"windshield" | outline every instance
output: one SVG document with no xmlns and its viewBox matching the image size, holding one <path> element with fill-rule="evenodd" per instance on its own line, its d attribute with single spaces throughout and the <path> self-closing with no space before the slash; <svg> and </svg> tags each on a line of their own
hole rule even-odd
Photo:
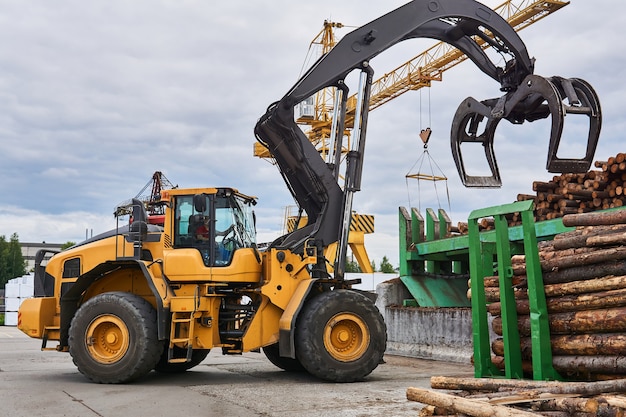
<svg viewBox="0 0 626 417">
<path fill-rule="evenodd" d="M 222 266 L 229 265 L 236 250 L 242 248 L 256 248 L 256 234 L 252 207 L 253 201 L 228 192 L 223 193 L 180 196 L 176 198 L 175 239 L 175 247 L 188 248 L 196 248 L 201 254 L 205 266 Z"/>
<path fill-rule="evenodd" d="M 251 205 L 238 196 L 232 196 L 228 197 L 217 197 L 215 205 L 216 234 L 224 233 L 231 227 L 233 227 L 233 239 L 237 247 L 253 247 L 256 243 L 256 233 L 254 225 L 253 211 Z"/>
</svg>

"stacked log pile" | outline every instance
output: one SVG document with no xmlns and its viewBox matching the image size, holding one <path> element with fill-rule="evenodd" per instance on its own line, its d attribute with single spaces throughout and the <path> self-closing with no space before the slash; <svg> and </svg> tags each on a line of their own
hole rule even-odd
<svg viewBox="0 0 626 417">
<path fill-rule="evenodd" d="M 567 215 L 563 219 L 565 226 L 578 226 L 575 231 L 559 234 L 551 241 L 540 243 L 539 252 L 549 319 L 554 368 L 566 378 L 591 380 L 626 377 L 626 282 L 626 209 L 614 211 Z M 523 254 L 512 257 L 513 273 L 512 283 L 515 294 L 522 353 L 527 369 L 532 369 L 529 306 L 525 272 L 526 268 Z M 495 317 L 491 324 L 496 335 L 502 336 L 502 321 L 500 315 L 498 277 L 489 277 L 484 280 L 489 312 Z M 495 365 L 504 366 L 504 348 L 502 339 L 497 339 L 492 344 Z"/>
<path fill-rule="evenodd" d="M 583 213 L 619 207 L 626 205 L 626 153 L 619 153 L 603 161 L 595 161 L 594 166 L 598 169 L 578 174 L 567 173 L 555 176 L 549 181 L 533 181 L 532 186 L 534 194 L 517 194 L 517 201 L 533 200 L 535 204 L 535 221 L 541 221 L 559 218 L 569 214 Z M 493 219 L 485 218 L 479 222 L 479 230 L 491 230 L 493 226 Z M 453 229 L 454 234 L 467 234 L 467 223 L 461 221 Z M 515 226 L 522 223 L 518 213 L 508 216 L 508 226 Z"/>
<path fill-rule="evenodd" d="M 595 161 L 594 166 L 600 170 L 591 170 L 585 173 L 577 174 L 564 174 L 554 177 L 549 182 L 534 181 L 532 187 L 535 194 L 520 194 L 516 197 L 518 201 L 533 199 L 535 203 L 535 215 L 536 221 L 546 220 L 563 217 L 568 214 L 581 213 L 624 206 L 626 202 L 626 153 L 619 153 L 605 161 Z M 510 223 L 515 224 L 519 219 L 512 218 Z"/>
<path fill-rule="evenodd" d="M 555 417 L 566 417 L 573 416 L 582 417 L 603 416 L 620 417 L 626 415 L 626 397 L 619 394 L 626 392 L 626 379 L 587 383 L 577 382 L 554 382 L 461 378 L 437 376 L 431 378 L 431 389 L 446 390 L 445 392 L 412 387 L 407 389 L 407 399 L 426 404 L 420 411 L 420 416 L 520 417 L 541 415 Z"/>
</svg>

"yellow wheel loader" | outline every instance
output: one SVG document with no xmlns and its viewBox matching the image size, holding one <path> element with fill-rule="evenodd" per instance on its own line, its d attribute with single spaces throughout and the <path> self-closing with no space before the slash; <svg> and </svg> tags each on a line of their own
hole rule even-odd
<svg viewBox="0 0 626 417">
<path fill-rule="evenodd" d="M 118 227 L 54 255 L 45 265 L 45 253 L 39 254 L 35 273 L 36 297 L 25 301 L 19 310 L 18 327 L 30 337 L 43 339 L 42 348 L 68 352 L 81 373 L 98 383 L 125 383 L 154 370 L 165 373 L 182 372 L 200 363 L 212 348 L 220 348 L 225 355 L 262 350 L 272 363 L 287 371 L 305 371 L 328 381 L 349 382 L 363 379 L 381 363 L 386 346 L 385 322 L 374 303 L 374 294 L 356 290 L 344 274 L 353 196 L 360 188 L 373 69 L 369 60 L 402 40 L 425 37 L 443 40 L 463 51 L 486 74 L 499 82 L 503 97 L 479 102 L 470 98 L 463 102 L 454 119 L 451 140 L 453 154 L 463 182 L 468 186 L 498 187 L 500 179 L 492 147 L 495 128 L 502 118 L 516 124 L 552 116 L 548 170 L 588 170 L 598 138 L 601 118 L 598 97 L 589 85 L 580 79 L 544 78 L 532 74 L 534 63 L 514 29 L 494 11 L 473 0 L 415 0 L 347 34 L 330 52 L 321 57 L 281 99 L 270 106 L 254 127 L 255 136 L 273 157 L 307 224 L 258 249 L 255 236 L 254 199 L 231 188 L 176 189 L 162 190 L 159 203 L 165 208 L 163 224 L 152 224 L 141 201 L 133 200 L 116 208 Z M 294 107 L 325 87 L 336 87 L 337 95 L 330 160 L 325 160 L 295 122 Z M 565 113 L 589 117 L 588 153 L 580 160 L 556 157 Z M 467 176 L 461 156 L 461 144 L 471 142 L 482 144 L 492 173 L 491 177 Z M 347 75 L 360 70 L 356 115 L 346 122 Z M 347 123 L 354 129 L 347 153 L 343 141 Z M 491 55 L 506 61 L 502 67 L 491 61 Z M 337 249 L 333 256 L 324 255 L 329 247 Z M 488 55 L 484 48 L 492 48 L 497 53 Z M 50 341 L 57 342 L 56 347 L 47 348 Z"/>
</svg>

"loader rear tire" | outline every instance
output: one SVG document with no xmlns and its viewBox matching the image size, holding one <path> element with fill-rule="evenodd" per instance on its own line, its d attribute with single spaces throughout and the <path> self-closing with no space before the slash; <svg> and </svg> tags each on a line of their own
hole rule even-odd
<svg viewBox="0 0 626 417">
<path fill-rule="evenodd" d="M 368 375 L 381 363 L 386 346 L 386 330 L 383 318 L 373 302 L 366 295 L 350 290 L 336 290 L 323 293 L 308 301 L 304 306 L 297 320 L 295 340 L 297 357 L 306 370 L 318 378 L 334 382 L 352 382 L 361 380 Z"/>
<path fill-rule="evenodd" d="M 182 373 L 198 365 L 207 357 L 210 352 L 210 349 L 200 350 L 193 350 L 192 353 L 190 362 L 174 363 L 168 363 L 168 347 L 166 343 L 159 361 L 155 366 L 154 370 L 161 373 Z M 174 347 L 175 351 L 175 357 L 181 357 L 187 350 L 182 348 Z"/>
<path fill-rule="evenodd" d="M 280 356 L 279 351 L 279 344 L 278 343 L 263 347 L 263 352 L 269 361 L 273 364 L 279 368 L 289 372 L 302 372 L 307 370 L 303 366 L 298 359 L 289 358 Z"/>
<path fill-rule="evenodd" d="M 158 340 L 156 312 L 150 303 L 137 295 L 121 292 L 111 292 L 98 295 L 86 301 L 77 311 L 71 323 L 69 331 L 69 350 L 75 364 L 81 373 L 91 380 L 98 383 L 125 383 L 136 379 L 146 374 L 155 367 L 163 350 L 163 342 Z"/>
</svg>

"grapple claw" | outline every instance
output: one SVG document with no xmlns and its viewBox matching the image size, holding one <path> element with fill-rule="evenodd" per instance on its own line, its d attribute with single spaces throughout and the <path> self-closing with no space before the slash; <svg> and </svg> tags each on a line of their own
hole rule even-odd
<svg viewBox="0 0 626 417">
<path fill-rule="evenodd" d="M 459 106 L 454 117 L 451 130 L 451 145 L 453 157 L 461 180 L 464 186 L 476 188 L 499 188 L 502 184 L 501 179 L 497 165 L 493 147 L 493 141 L 495 128 L 501 119 L 492 117 L 492 108 L 478 101 L 471 97 L 467 97 Z M 488 165 L 491 172 L 491 176 L 473 176 L 467 174 L 463 161 L 461 150 L 462 143 L 481 143 L 483 146 Z M 482 121 L 486 118 L 487 120 L 483 131 L 479 133 L 479 128 Z"/>
<path fill-rule="evenodd" d="M 496 188 L 502 186 L 493 148 L 495 130 L 500 120 L 504 118 L 515 124 L 551 117 L 551 127 L 546 167 L 549 172 L 558 173 L 570 172 L 575 173 L 585 172 L 590 168 L 598 142 L 601 125 L 601 110 L 598 97 L 591 85 L 585 81 L 577 78 L 565 79 L 561 77 L 546 78 L 531 74 L 526 77 L 517 89 L 498 99 L 491 99 L 480 102 L 470 97 L 463 101 L 457 110 L 452 123 L 451 140 L 452 153 L 462 182 L 467 187 Z M 565 118 L 568 114 L 586 115 L 589 119 L 586 154 L 581 158 L 561 158 L 557 156 Z M 466 173 L 461 152 L 461 145 L 467 142 L 482 143 L 492 176 L 471 176 Z M 485 118 L 484 129 L 479 133 L 478 128 Z"/>
<path fill-rule="evenodd" d="M 601 128 L 601 109 L 599 99 L 595 91 L 590 84 L 583 80 L 576 78 L 566 79 L 558 77 L 552 77 L 551 81 L 559 91 L 563 99 L 567 98 L 568 103 L 562 102 L 562 107 L 566 115 L 571 114 L 583 115 L 589 117 L 589 126 L 585 156 L 579 159 L 569 158 L 559 158 L 557 154 L 560 141 L 560 135 L 557 137 L 551 135 L 546 168 L 549 172 L 558 173 L 568 172 L 577 173 L 583 173 L 589 170 L 597 147 Z"/>
</svg>

